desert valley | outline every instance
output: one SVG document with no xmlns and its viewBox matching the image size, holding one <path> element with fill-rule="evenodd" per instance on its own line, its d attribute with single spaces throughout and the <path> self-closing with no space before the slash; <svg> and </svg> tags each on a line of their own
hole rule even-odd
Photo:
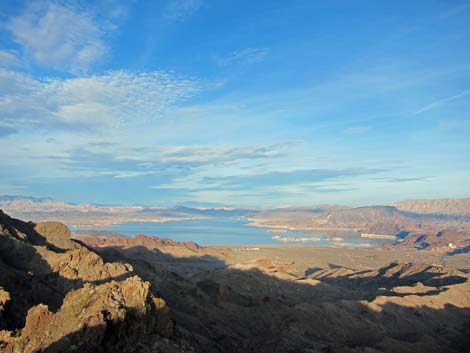
<svg viewBox="0 0 470 353">
<path fill-rule="evenodd" d="M 383 233 L 396 237 L 395 242 L 380 246 L 272 244 L 221 246 L 202 246 L 190 240 L 177 242 L 167 238 L 143 235 L 127 236 L 99 230 L 71 232 L 65 225 L 49 220 L 55 217 L 72 217 L 63 212 L 55 215 L 56 210 L 24 209 L 36 222 L 25 222 L 1 213 L 0 264 L 1 315 L 0 348 L 6 352 L 226 352 L 467 352 L 470 345 L 470 228 L 469 199 L 404 202 L 402 211 L 393 206 L 362 208 L 332 206 L 253 212 L 246 214 L 259 226 L 267 226 L 277 230 L 296 227 L 313 233 L 315 228 L 344 229 Z M 76 205 L 73 210 L 73 220 L 85 221 L 89 206 Z M 221 217 L 212 209 L 210 217 Z M 238 218 L 241 211 L 231 210 Z M 177 217 L 188 217 L 189 212 Z M 44 216 L 48 221 L 38 222 Z"/>
</svg>

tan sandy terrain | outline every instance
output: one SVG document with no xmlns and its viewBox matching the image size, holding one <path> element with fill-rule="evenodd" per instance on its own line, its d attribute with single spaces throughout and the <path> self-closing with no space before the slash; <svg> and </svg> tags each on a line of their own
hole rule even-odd
<svg viewBox="0 0 470 353">
<path fill-rule="evenodd" d="M 297 274 L 308 269 L 316 267 L 326 268 L 330 266 L 338 266 L 360 270 L 376 268 L 393 261 L 424 263 L 449 266 L 455 268 L 470 270 L 470 254 L 462 254 L 451 256 L 444 255 L 430 251 L 420 251 L 412 248 L 408 249 L 397 248 L 337 246 L 297 245 L 252 245 L 244 247 L 242 246 L 225 247 L 227 246 L 213 247 L 208 247 L 208 249 L 216 249 L 226 254 L 224 260 L 230 264 L 247 262 L 267 258 L 280 263 L 291 263 Z M 254 251 L 247 251 L 242 249 L 249 249 L 255 247 L 260 250 Z"/>
</svg>

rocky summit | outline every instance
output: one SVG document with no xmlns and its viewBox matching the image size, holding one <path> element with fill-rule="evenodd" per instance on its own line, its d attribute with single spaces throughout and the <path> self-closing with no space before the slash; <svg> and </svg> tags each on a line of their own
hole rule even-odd
<svg viewBox="0 0 470 353">
<path fill-rule="evenodd" d="M 168 353 L 190 352 L 213 353 L 226 352 L 243 353 L 326 352 L 369 353 L 390 352 L 470 352 L 470 309 L 469 254 L 463 253 L 452 256 L 447 267 L 437 263 L 437 253 L 425 250 L 388 248 L 342 248 L 306 246 L 267 245 L 254 248 L 221 246 L 203 247 L 191 242 L 177 242 L 162 238 L 143 236 L 127 237 L 114 234 L 89 233 L 72 237 L 67 227 L 57 222 L 31 223 L 11 218 L 2 212 L 0 216 L 0 352 L 157 352 Z"/>
</svg>

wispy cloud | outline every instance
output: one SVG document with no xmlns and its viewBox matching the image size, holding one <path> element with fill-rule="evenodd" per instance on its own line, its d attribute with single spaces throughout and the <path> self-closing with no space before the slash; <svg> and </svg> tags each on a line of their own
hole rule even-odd
<svg viewBox="0 0 470 353">
<path fill-rule="evenodd" d="M 264 146 L 237 147 L 235 148 L 225 148 L 217 146 L 201 146 L 175 147 L 165 148 L 161 153 L 161 161 L 174 162 L 181 161 L 191 163 L 215 164 L 228 163 L 241 160 L 268 159 L 283 157 L 288 155 L 291 148 L 301 143 L 297 141 L 286 141 Z"/>
<path fill-rule="evenodd" d="M 203 179 L 203 182 L 216 185 L 222 189 L 241 189 L 248 190 L 261 187 L 283 186 L 316 183 L 348 177 L 354 177 L 358 176 L 378 173 L 384 170 L 378 169 L 357 168 L 359 169 L 316 169 L 285 171 L 273 171 L 265 173 L 249 175 L 236 175 L 224 177 L 207 177 Z"/>
<path fill-rule="evenodd" d="M 125 71 L 115 71 L 104 74 L 67 79 L 36 79 L 24 74 L 0 69 L 0 108 L 3 120 L 19 127 L 26 123 L 30 126 L 84 126 L 106 125 L 111 126 L 125 123 L 149 121 L 164 115 L 170 106 L 193 96 L 200 90 L 202 84 L 196 80 L 176 76 L 167 72 L 157 71 L 142 73 L 133 73 Z"/>
<path fill-rule="evenodd" d="M 21 66 L 20 60 L 19 60 L 17 51 L 12 50 L 0 50 L 0 67 L 4 67 L 15 68 Z"/>
<path fill-rule="evenodd" d="M 238 50 L 232 52 L 228 55 L 224 57 L 220 57 L 216 58 L 216 61 L 219 66 L 230 66 L 236 64 L 249 64 L 263 61 L 268 53 L 268 49 L 264 48 L 246 48 Z"/>
<path fill-rule="evenodd" d="M 195 168 L 233 165 L 244 161 L 261 160 L 268 160 L 287 156 L 291 147 L 299 143 L 287 141 L 265 146 L 250 146 L 234 148 L 225 148 L 221 146 L 157 146 L 122 148 L 112 145 L 108 148 L 102 146 L 95 148 L 88 146 L 78 147 L 67 150 L 63 156 L 54 158 L 62 165 L 62 169 L 68 170 L 73 173 L 87 171 L 87 175 L 93 175 L 93 171 L 100 175 L 104 173 L 119 178 L 128 178 L 155 174 L 163 172 L 168 172 L 183 176 L 189 176 Z"/>
<path fill-rule="evenodd" d="M 395 183 L 416 182 L 425 182 L 429 181 L 433 178 L 429 176 L 426 176 L 422 177 L 394 177 L 374 178 L 369 179 L 371 180 L 383 182 L 390 183 Z"/>
<path fill-rule="evenodd" d="M 467 91 L 463 91 L 458 94 L 445 98 L 437 100 L 419 109 L 414 112 L 415 115 L 421 114 L 428 111 L 432 110 L 450 102 L 469 96 L 470 96 L 470 90 L 465 90 Z"/>
<path fill-rule="evenodd" d="M 107 21 L 99 21 L 90 9 L 78 6 L 74 6 L 68 3 L 38 1 L 29 3 L 22 14 L 9 20 L 6 26 L 12 34 L 14 40 L 22 47 L 24 56 L 33 60 L 43 66 L 63 71 L 68 71 L 76 73 L 85 72 L 94 64 L 102 60 L 108 50 L 105 43 L 105 38 L 114 27 Z"/>
<path fill-rule="evenodd" d="M 370 129 L 370 127 L 368 126 L 354 126 L 343 129 L 345 130 L 343 131 L 349 134 L 360 134 L 368 132 Z"/>
<path fill-rule="evenodd" d="M 293 149 L 298 143 L 289 141 L 268 145 L 258 145 L 235 147 L 226 147 L 222 145 L 192 146 L 140 146 L 135 143 L 131 145 L 125 144 L 101 143 L 89 143 L 90 139 L 83 140 L 79 143 L 67 139 L 68 143 L 64 145 L 62 141 L 52 140 L 48 142 L 36 140 L 25 145 L 21 143 L 16 148 L 5 151 L 2 156 L 2 161 L 5 172 L 0 179 L 5 180 L 15 180 L 15 175 L 27 175 L 28 182 L 42 179 L 53 180 L 68 178 L 77 179 L 93 179 L 105 177 L 119 180 L 144 179 L 149 181 L 150 185 L 166 185 L 166 188 L 181 188 L 181 183 L 197 183 L 201 176 L 211 174 L 215 171 L 226 170 L 239 170 L 242 166 L 252 164 L 258 161 L 274 162 L 286 158 L 294 153 Z M 182 182 L 173 184 L 177 178 Z M 14 133 L 14 131 L 5 131 L 5 133 Z M 8 141 L 2 142 L 7 145 Z"/>
<path fill-rule="evenodd" d="M 165 17 L 171 20 L 177 21 L 181 21 L 192 15 L 194 13 L 202 6 L 202 0 L 169 0 L 166 7 L 164 11 L 164 17 Z"/>
<path fill-rule="evenodd" d="M 16 129 L 8 125 L 4 125 L 0 123 L 0 139 L 15 133 L 18 131 Z"/>
</svg>

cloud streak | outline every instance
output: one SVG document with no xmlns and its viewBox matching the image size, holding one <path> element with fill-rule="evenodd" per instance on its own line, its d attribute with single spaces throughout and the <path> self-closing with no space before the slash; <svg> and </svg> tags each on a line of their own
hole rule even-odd
<svg viewBox="0 0 470 353">
<path fill-rule="evenodd" d="M 157 185 L 159 180 L 165 179 L 166 186 L 171 187 L 176 179 L 189 183 L 196 182 L 209 171 L 224 170 L 237 170 L 245 166 L 262 161 L 269 163 L 284 159 L 293 153 L 293 148 L 299 143 L 289 141 L 266 145 L 259 145 L 236 147 L 227 147 L 214 145 L 208 146 L 129 146 L 124 144 L 102 143 L 75 144 L 75 146 L 63 146 L 60 140 L 45 143 L 33 142 L 27 146 L 21 147 L 7 151 L 4 155 L 4 168 L 10 172 L 2 174 L 3 179 L 20 175 L 28 175 L 28 180 L 36 180 L 44 178 L 55 180 L 66 178 L 90 179 L 105 177 L 120 180 L 152 180 L 151 185 Z M 175 187 L 181 186 L 176 182 Z"/>
<path fill-rule="evenodd" d="M 284 157 L 289 154 L 292 147 L 299 143 L 288 141 L 264 146 L 252 146 L 233 148 L 226 148 L 219 146 L 173 146 L 167 147 L 163 146 L 135 147 L 131 149 L 117 149 L 114 145 L 108 152 L 104 152 L 102 147 L 97 151 L 83 146 L 68 150 L 64 156 L 56 158 L 62 163 L 64 168 L 71 170 L 80 171 L 86 170 L 90 172 L 96 171 L 100 174 L 105 173 L 112 175 L 118 178 L 127 178 L 158 173 L 165 171 L 179 171 L 175 174 L 188 175 L 192 169 L 201 167 L 233 165 L 244 161 L 267 160 Z"/>
<path fill-rule="evenodd" d="M 376 178 L 371 178 L 371 180 L 384 182 L 389 183 L 395 183 L 414 182 L 424 182 L 431 181 L 429 180 L 433 178 L 432 177 L 426 176 L 424 177 L 396 177 Z"/>
<path fill-rule="evenodd" d="M 414 112 L 414 115 L 418 115 L 423 113 L 437 108 L 441 106 L 451 102 L 465 97 L 470 96 L 470 91 L 466 90 L 458 94 L 445 98 L 437 100 L 419 109 Z"/>
<path fill-rule="evenodd" d="M 5 125 L 0 124 L 0 139 L 8 136 L 12 134 L 17 133 L 17 130 L 11 126 Z"/>
<path fill-rule="evenodd" d="M 249 190 L 261 187 L 271 187 L 307 184 L 312 184 L 339 179 L 349 177 L 354 177 L 382 172 L 384 170 L 378 169 L 356 168 L 357 169 L 316 169 L 285 171 L 273 171 L 265 173 L 249 175 L 238 175 L 223 177 L 207 177 L 203 179 L 204 183 L 216 185 L 222 189 L 240 189 Z"/>
<path fill-rule="evenodd" d="M 219 66 L 223 66 L 228 67 L 237 64 L 250 64 L 260 62 L 264 60 L 268 52 L 267 48 L 245 48 L 238 50 L 234 51 L 227 56 L 222 58 L 217 58 L 216 61 Z"/>
</svg>

